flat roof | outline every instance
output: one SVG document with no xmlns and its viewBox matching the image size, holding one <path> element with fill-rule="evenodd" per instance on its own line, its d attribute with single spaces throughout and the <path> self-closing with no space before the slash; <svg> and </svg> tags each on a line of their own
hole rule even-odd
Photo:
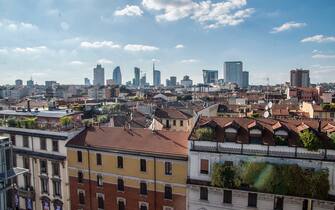
<svg viewBox="0 0 335 210">
<path fill-rule="evenodd" d="M 0 110 L 0 115 L 7 115 L 18 116 L 37 117 L 57 118 L 60 118 L 66 116 L 70 116 L 72 115 L 81 113 L 82 112 L 74 111 L 70 111 L 66 112 L 66 110 L 61 110 L 49 111 L 45 110 L 34 112 L 36 111 L 28 112 L 19 111 L 11 110 Z"/>
</svg>

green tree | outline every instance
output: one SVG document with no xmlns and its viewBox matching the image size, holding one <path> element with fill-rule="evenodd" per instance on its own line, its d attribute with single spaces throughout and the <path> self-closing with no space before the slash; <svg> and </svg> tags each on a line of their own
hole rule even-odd
<svg viewBox="0 0 335 210">
<path fill-rule="evenodd" d="M 71 117 L 69 116 L 64 116 L 60 118 L 60 123 L 63 127 L 67 127 L 71 125 L 73 121 Z"/>
<path fill-rule="evenodd" d="M 306 149 L 311 151 L 315 151 L 321 148 L 321 142 L 317 136 L 312 132 L 312 131 L 306 130 L 299 134 L 300 136 L 300 140 L 301 140 L 303 144 Z"/>
<path fill-rule="evenodd" d="M 239 187 L 240 182 L 239 178 L 238 171 L 237 167 L 232 166 L 223 164 L 221 163 L 216 163 L 213 165 L 212 172 L 212 176 L 211 183 L 213 186 L 229 188 L 234 188 Z"/>
<path fill-rule="evenodd" d="M 206 127 L 202 127 L 204 128 L 197 128 L 195 132 L 195 134 L 198 139 L 207 140 L 213 140 L 214 136 L 214 130 L 212 128 Z"/>
</svg>

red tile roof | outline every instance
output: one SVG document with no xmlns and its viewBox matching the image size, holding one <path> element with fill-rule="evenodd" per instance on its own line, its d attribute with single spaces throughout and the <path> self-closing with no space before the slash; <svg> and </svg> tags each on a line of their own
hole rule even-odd
<svg viewBox="0 0 335 210">
<path fill-rule="evenodd" d="M 153 154 L 169 156 L 187 157 L 188 145 L 188 139 L 189 133 L 185 132 L 169 131 L 162 130 L 153 132 L 149 129 L 139 128 L 134 128 L 130 129 L 111 127 L 92 127 L 87 129 L 72 139 L 67 143 L 67 147 L 91 147 L 106 150 L 118 150 L 126 152 L 137 152 L 149 154 Z"/>
</svg>

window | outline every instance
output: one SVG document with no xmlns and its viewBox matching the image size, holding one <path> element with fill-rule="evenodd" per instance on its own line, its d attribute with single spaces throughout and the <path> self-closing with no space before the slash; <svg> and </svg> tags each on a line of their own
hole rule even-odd
<svg viewBox="0 0 335 210">
<path fill-rule="evenodd" d="M 274 210 L 283 210 L 283 202 L 284 198 L 282 197 L 275 197 Z"/>
<path fill-rule="evenodd" d="M 48 178 L 46 177 L 41 177 L 41 189 L 42 193 L 46 193 L 46 195 L 49 191 L 48 186 Z"/>
<path fill-rule="evenodd" d="M 101 174 L 98 174 L 97 177 L 97 185 L 100 187 L 104 186 L 103 185 L 103 179 Z"/>
<path fill-rule="evenodd" d="M 176 126 L 176 120 L 173 120 L 173 126 Z"/>
<path fill-rule="evenodd" d="M 118 178 L 118 183 L 117 187 L 118 191 L 119 191 L 123 192 L 124 190 L 124 182 L 122 178 Z"/>
<path fill-rule="evenodd" d="M 82 162 L 82 152 L 81 151 L 77 151 L 77 160 L 78 162 Z"/>
<path fill-rule="evenodd" d="M 200 173 L 203 174 L 208 174 L 209 162 L 209 160 L 205 159 L 201 159 L 200 164 Z"/>
<path fill-rule="evenodd" d="M 118 203 L 118 210 L 125 210 L 125 202 L 123 200 L 119 200 Z"/>
<path fill-rule="evenodd" d="M 200 187 L 200 200 L 208 200 L 208 188 L 206 187 Z"/>
<path fill-rule="evenodd" d="M 57 162 L 53 162 L 52 165 L 52 170 L 53 176 L 60 176 L 60 170 L 59 163 Z"/>
<path fill-rule="evenodd" d="M 140 206 L 140 210 L 148 210 L 148 205 L 145 203 L 141 203 Z"/>
<path fill-rule="evenodd" d="M 54 141 L 56 140 L 52 141 L 52 151 L 57 152 L 59 151 L 58 141 Z"/>
<path fill-rule="evenodd" d="M 141 182 L 140 185 L 140 194 L 143 195 L 147 195 L 147 184 L 145 182 Z"/>
<path fill-rule="evenodd" d="M 82 171 L 78 171 L 78 183 L 83 183 L 83 179 L 84 177 Z"/>
<path fill-rule="evenodd" d="M 182 128 L 183 124 L 183 120 L 180 120 L 180 125 Z"/>
<path fill-rule="evenodd" d="M 41 137 L 40 140 L 40 150 L 47 150 L 47 148 L 46 139 Z"/>
<path fill-rule="evenodd" d="M 251 207 L 257 207 L 257 193 L 249 193 L 248 196 L 248 206 Z"/>
<path fill-rule="evenodd" d="M 102 158 L 100 153 L 97 153 L 96 156 L 96 164 L 98 165 L 102 165 Z"/>
<path fill-rule="evenodd" d="M 54 196 L 60 196 L 61 198 L 61 182 L 57 180 L 54 180 L 53 183 L 53 190 Z"/>
<path fill-rule="evenodd" d="M 123 157 L 121 156 L 117 156 L 117 167 L 121 169 L 123 168 Z"/>
<path fill-rule="evenodd" d="M 78 192 L 79 204 L 80 204 L 84 205 L 85 203 L 85 196 L 84 191 L 80 191 Z"/>
<path fill-rule="evenodd" d="M 43 174 L 47 174 L 47 160 L 40 160 L 40 173 Z"/>
<path fill-rule="evenodd" d="M 164 194 L 164 198 L 166 199 L 170 199 L 171 201 L 172 197 L 172 187 L 169 185 L 165 185 Z"/>
<path fill-rule="evenodd" d="M 13 161 L 13 167 L 17 167 L 17 158 L 16 154 L 14 154 L 12 155 Z"/>
<path fill-rule="evenodd" d="M 28 136 L 23 136 L 23 147 L 29 148 L 29 140 Z"/>
<path fill-rule="evenodd" d="M 302 210 L 308 210 L 308 203 L 309 203 L 307 199 L 306 199 L 304 200 L 303 201 Z"/>
<path fill-rule="evenodd" d="M 16 145 L 16 135 L 12 134 L 10 136 L 11 141 L 13 145 Z"/>
<path fill-rule="evenodd" d="M 104 200 L 103 195 L 99 194 L 97 198 L 98 200 L 98 209 L 104 209 Z"/>
<path fill-rule="evenodd" d="M 25 189 L 28 189 L 31 185 L 31 177 L 30 173 L 25 173 L 24 175 L 23 173 L 24 179 L 24 185 Z"/>
<path fill-rule="evenodd" d="M 140 171 L 142 172 L 146 172 L 146 160 L 144 159 L 140 159 Z"/>
<path fill-rule="evenodd" d="M 23 167 L 26 169 L 30 169 L 30 166 L 29 157 L 23 157 Z"/>
<path fill-rule="evenodd" d="M 172 163 L 170 162 L 165 162 L 165 175 L 172 175 Z"/>
<path fill-rule="evenodd" d="M 223 201 L 223 203 L 231 204 L 232 202 L 232 191 L 230 190 L 224 190 Z"/>
<path fill-rule="evenodd" d="M 170 128 L 170 121 L 168 120 L 166 120 L 166 127 L 169 128 Z"/>
</svg>

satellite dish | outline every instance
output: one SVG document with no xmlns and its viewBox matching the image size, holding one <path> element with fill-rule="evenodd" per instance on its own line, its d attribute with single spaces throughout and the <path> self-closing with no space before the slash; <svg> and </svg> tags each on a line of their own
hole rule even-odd
<svg viewBox="0 0 335 210">
<path fill-rule="evenodd" d="M 265 107 L 265 110 L 268 110 L 269 108 L 267 104 Z"/>
<path fill-rule="evenodd" d="M 270 101 L 268 104 L 268 107 L 271 109 L 273 105 L 274 104 Z"/>
<path fill-rule="evenodd" d="M 264 118 L 268 118 L 270 115 L 271 114 L 267 111 L 265 111 L 263 115 Z"/>
</svg>

